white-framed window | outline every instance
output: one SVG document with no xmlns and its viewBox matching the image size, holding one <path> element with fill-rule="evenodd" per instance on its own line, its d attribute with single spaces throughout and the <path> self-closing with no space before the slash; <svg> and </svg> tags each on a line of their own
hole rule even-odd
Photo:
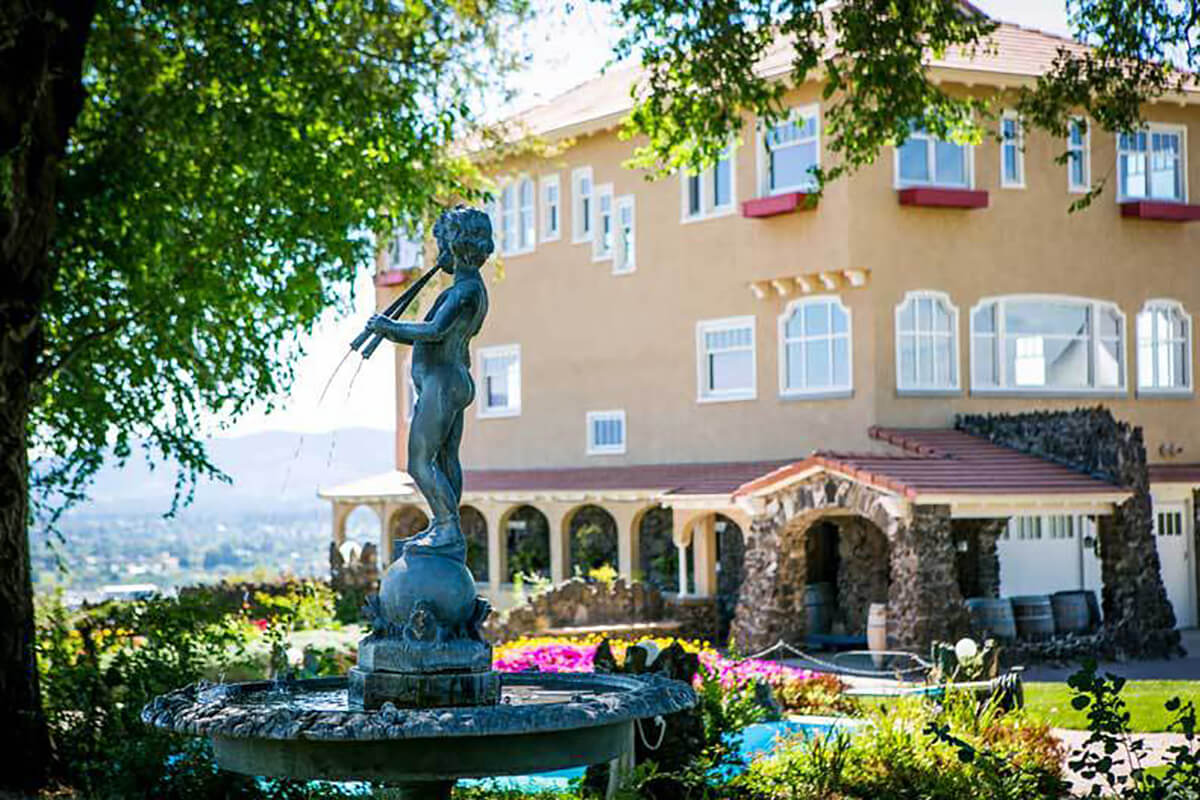
<svg viewBox="0 0 1200 800">
<path fill-rule="evenodd" d="M 480 374 L 477 412 L 479 417 L 504 417 L 520 415 L 521 406 L 521 359 L 520 346 L 515 344 L 480 348 L 478 352 L 478 361 L 480 365 Z"/>
<path fill-rule="evenodd" d="M 779 347 L 780 393 L 784 396 L 820 396 L 849 394 L 852 390 L 852 340 L 850 311 L 836 295 L 799 298 L 789 303 L 779 320 Z"/>
<path fill-rule="evenodd" d="M 1074 516 L 1065 515 L 1031 516 L 1022 515 L 1011 517 L 1001 538 L 1008 540 L 1020 540 L 1029 541 L 1046 539 L 1057 540 L 1074 539 L 1081 522 Z"/>
<path fill-rule="evenodd" d="M 957 344 L 958 336 L 958 309 L 951 303 L 948 294 L 932 291 L 909 291 L 895 310 L 897 385 L 898 391 L 958 391 L 960 387 Z"/>
<path fill-rule="evenodd" d="M 971 310 L 971 386 L 974 391 L 1053 393 L 1122 392 L 1125 387 L 1125 317 L 1114 303 L 1091 299 L 1052 295 L 1014 295 L 983 300 Z"/>
<path fill-rule="evenodd" d="M 1117 136 L 1118 201 L 1145 199 L 1186 202 L 1187 196 L 1186 173 L 1186 126 L 1151 123 L 1144 129 L 1134 133 L 1122 133 Z"/>
<path fill-rule="evenodd" d="M 591 167 L 580 167 L 572 170 L 572 211 L 573 243 L 580 243 L 592 240 L 593 212 L 593 173 Z"/>
<path fill-rule="evenodd" d="M 612 410 L 610 411 L 594 411 L 586 413 L 587 435 L 587 450 L 587 455 L 622 454 L 626 452 L 626 416 L 624 410 Z"/>
<path fill-rule="evenodd" d="M 543 176 L 540 181 L 541 205 L 541 240 L 545 242 L 556 241 L 561 238 L 561 199 L 559 174 Z"/>
<path fill-rule="evenodd" d="M 396 232 L 388 244 L 386 252 L 386 269 L 390 271 L 399 271 L 417 269 L 422 268 L 424 261 L 424 235 L 420 226 L 405 226 Z"/>
<path fill-rule="evenodd" d="M 1151 300 L 1146 303 L 1136 319 L 1138 386 L 1139 392 L 1191 392 L 1193 387 L 1192 368 L 1192 320 L 1179 302 L 1171 300 Z"/>
<path fill-rule="evenodd" d="M 413 418 L 418 395 L 412 376 L 412 360 L 410 355 L 405 364 L 405 421 L 411 422 Z"/>
<path fill-rule="evenodd" d="M 1025 188 L 1024 141 L 1024 133 L 1022 121 L 1015 111 L 1005 111 L 1000 121 L 1001 186 L 1007 188 Z"/>
<path fill-rule="evenodd" d="M 615 248 L 613 268 L 614 274 L 627 274 L 636 271 L 636 214 L 635 199 L 633 195 L 624 195 L 616 198 L 616 225 Z"/>
<path fill-rule="evenodd" d="M 900 188 L 912 186 L 932 186 L 954 188 L 970 188 L 973 183 L 973 172 L 974 148 L 939 139 L 913 124 L 910 135 L 904 144 L 895 148 L 895 185 Z"/>
<path fill-rule="evenodd" d="M 1084 117 L 1073 117 L 1068 124 L 1067 149 L 1068 191 L 1074 193 L 1085 193 L 1091 189 L 1090 151 L 1090 128 Z"/>
<path fill-rule="evenodd" d="M 522 177 L 504 185 L 500 191 L 499 206 L 502 245 L 502 253 L 509 256 L 532 252 L 536 244 L 535 201 L 535 191 L 533 179 L 526 177 Z"/>
<path fill-rule="evenodd" d="M 793 109 L 787 119 L 769 126 L 759 125 L 759 176 L 760 194 L 765 195 L 813 191 L 816 187 L 815 171 L 820 164 L 820 107 L 816 104 Z"/>
<path fill-rule="evenodd" d="M 732 213 L 736 208 L 735 146 L 730 144 L 713 165 L 696 174 L 680 172 L 681 198 L 681 219 L 685 222 L 711 218 Z"/>
<path fill-rule="evenodd" d="M 612 183 L 595 186 L 595 211 L 593 247 L 593 260 L 604 260 L 612 258 L 614 245 L 614 200 Z"/>
<path fill-rule="evenodd" d="M 712 402 L 746 400 L 756 398 L 756 352 L 754 315 L 700 321 L 696 329 L 698 402 Z"/>
</svg>

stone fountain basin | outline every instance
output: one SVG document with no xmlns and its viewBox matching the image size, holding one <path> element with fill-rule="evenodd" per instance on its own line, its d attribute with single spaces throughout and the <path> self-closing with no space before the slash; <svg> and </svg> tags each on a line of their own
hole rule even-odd
<svg viewBox="0 0 1200 800">
<path fill-rule="evenodd" d="M 346 705 L 346 677 L 294 681 L 284 690 L 274 683 L 195 684 L 157 698 L 143 709 L 142 721 L 168 731 L 210 737 L 219 767 L 249 775 L 330 780 L 363 780 L 402 783 L 525 774 L 607 762 L 632 750 L 634 721 L 674 713 L 691 707 L 697 702 L 691 686 L 656 675 L 631 676 L 590 673 L 503 673 L 500 705 L 452 708 L 356 710 Z"/>
</svg>

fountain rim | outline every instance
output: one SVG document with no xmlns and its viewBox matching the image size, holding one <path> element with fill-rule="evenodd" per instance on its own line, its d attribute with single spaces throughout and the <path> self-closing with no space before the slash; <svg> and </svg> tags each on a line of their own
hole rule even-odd
<svg viewBox="0 0 1200 800">
<path fill-rule="evenodd" d="M 501 674 L 502 686 L 536 686 L 558 690 L 597 690 L 610 692 L 601 696 L 543 704 L 509 704 L 400 710 L 387 704 L 382 710 L 326 710 L 273 708 L 237 704 L 238 697 L 272 689 L 276 684 L 266 681 L 214 684 L 202 681 L 160 696 L 144 707 L 141 716 L 144 723 L 177 733 L 244 739 L 331 741 L 382 741 L 404 739 L 479 737 L 589 728 L 669 714 L 693 707 L 697 696 L 690 685 L 657 674 L 625 675 L 606 673 L 556 673 L 533 671 Z M 347 677 L 295 680 L 288 685 L 294 690 L 335 691 L 347 686 Z"/>
</svg>

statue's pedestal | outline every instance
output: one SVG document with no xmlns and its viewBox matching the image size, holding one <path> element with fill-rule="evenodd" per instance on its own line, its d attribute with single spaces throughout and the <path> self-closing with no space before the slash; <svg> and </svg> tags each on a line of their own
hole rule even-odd
<svg viewBox="0 0 1200 800">
<path fill-rule="evenodd" d="M 491 608 L 485 599 L 476 596 L 474 579 L 463 561 L 426 548 L 408 546 L 384 574 L 379 595 L 368 599 L 368 611 L 374 631 L 359 643 L 358 664 L 348 675 L 349 703 L 355 707 L 374 711 L 389 703 L 398 708 L 424 708 L 497 705 L 500 697 L 500 676 L 492 670 L 492 647 L 483 639 L 480 627 Z"/>
<path fill-rule="evenodd" d="M 367 671 L 355 666 L 349 673 L 349 698 L 352 706 L 370 710 L 380 709 L 387 702 L 399 708 L 418 708 L 493 705 L 498 704 L 500 693 L 500 675 L 492 671 L 455 673 L 402 673 L 383 671 Z"/>
<path fill-rule="evenodd" d="M 379 709 L 387 701 L 400 708 L 493 705 L 499 702 L 500 676 L 491 670 L 492 647 L 485 642 L 463 639 L 441 642 L 412 641 L 373 634 L 363 639 L 359 646 L 358 665 L 350 670 L 348 688 L 351 705 L 369 710 Z"/>
</svg>

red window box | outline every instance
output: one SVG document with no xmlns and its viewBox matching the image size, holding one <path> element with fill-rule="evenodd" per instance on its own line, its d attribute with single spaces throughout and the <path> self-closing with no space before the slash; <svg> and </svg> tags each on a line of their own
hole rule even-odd
<svg viewBox="0 0 1200 800">
<path fill-rule="evenodd" d="M 983 208 L 988 207 L 988 192 L 983 190 L 956 189 L 933 187 L 911 187 L 897 191 L 900 205 L 966 209 Z"/>
<path fill-rule="evenodd" d="M 1155 201 L 1128 201 L 1120 203 L 1122 216 L 1176 222 L 1187 222 L 1200 220 L 1200 205 L 1191 205 L 1182 203 Z"/>
<path fill-rule="evenodd" d="M 416 274 L 417 270 L 407 270 L 394 269 L 392 270 L 385 270 L 377 272 L 374 278 L 374 284 L 379 287 L 383 287 L 400 286 L 410 282 Z"/>
<path fill-rule="evenodd" d="M 793 192 L 757 198 L 743 202 L 742 207 L 742 216 L 748 218 L 764 218 L 792 212 L 798 210 L 807 210 L 817 208 L 817 196 L 802 192 Z"/>
</svg>

